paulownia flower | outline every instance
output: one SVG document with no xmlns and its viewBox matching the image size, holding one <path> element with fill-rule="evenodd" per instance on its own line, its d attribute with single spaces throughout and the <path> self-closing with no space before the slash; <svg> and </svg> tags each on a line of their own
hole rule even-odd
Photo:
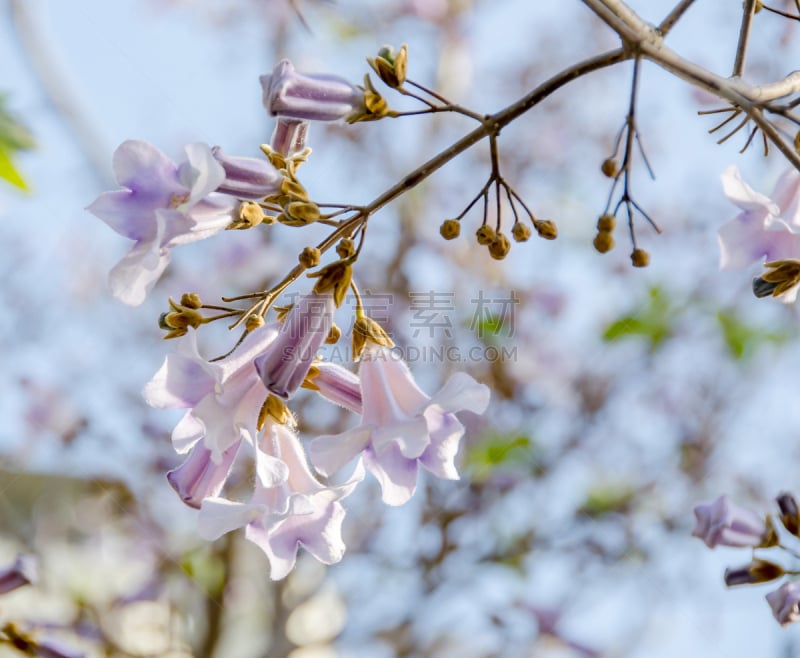
<svg viewBox="0 0 800 658">
<path fill-rule="evenodd" d="M 359 371 L 363 409 L 362 423 L 358 426 L 338 435 L 320 436 L 310 444 L 311 463 L 324 475 L 333 474 L 357 456 L 381 484 L 383 501 L 390 505 L 400 505 L 408 501 L 415 491 L 420 466 L 441 478 L 458 479 L 455 458 L 464 429 L 454 413 L 465 409 L 479 414 L 485 411 L 489 401 L 489 389 L 464 373 L 455 373 L 439 392 L 430 398 L 418 388 L 406 364 L 392 353 L 390 348 L 367 341 Z"/>
<path fill-rule="evenodd" d="M 172 247 L 206 238 L 227 226 L 238 203 L 235 198 L 220 194 L 212 194 L 226 179 L 225 169 L 213 156 L 210 148 L 204 144 L 192 144 L 185 147 L 188 159 L 179 166 L 153 145 L 139 140 L 128 140 L 118 147 L 113 156 L 113 168 L 116 180 L 124 189 L 103 193 L 87 209 L 123 236 L 134 241 L 134 245 L 125 257 L 111 270 L 109 278 L 112 294 L 126 304 L 140 305 L 168 264 Z"/>
<path fill-rule="evenodd" d="M 711 503 L 698 505 L 694 509 L 696 525 L 691 534 L 703 540 L 710 549 L 720 545 L 738 547 L 762 545 L 768 534 L 768 529 L 764 519 L 753 511 L 731 503 L 727 496 L 723 495 Z"/>
</svg>

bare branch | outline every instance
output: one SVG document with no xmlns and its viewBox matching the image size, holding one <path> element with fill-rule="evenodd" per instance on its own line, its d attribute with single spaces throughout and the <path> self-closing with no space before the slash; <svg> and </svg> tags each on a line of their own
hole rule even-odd
<svg viewBox="0 0 800 658">
<path fill-rule="evenodd" d="M 695 0 L 681 0 L 671 12 L 662 20 L 657 29 L 662 36 L 666 36 L 682 16 L 687 9 L 693 4 Z"/>
<path fill-rule="evenodd" d="M 755 12 L 756 4 L 756 0 L 745 0 L 743 8 L 743 13 L 732 76 L 735 77 L 740 77 L 743 72 L 752 21 Z"/>
</svg>

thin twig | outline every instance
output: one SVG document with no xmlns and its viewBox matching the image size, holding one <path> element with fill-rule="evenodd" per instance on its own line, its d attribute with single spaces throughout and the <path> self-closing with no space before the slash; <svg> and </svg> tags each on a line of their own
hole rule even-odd
<svg viewBox="0 0 800 658">
<path fill-rule="evenodd" d="M 680 19 L 686 10 L 693 4 L 695 0 L 681 0 L 673 9 L 662 21 L 657 28 L 658 32 L 665 37 L 668 33 Z"/>
<path fill-rule="evenodd" d="M 757 0 L 744 0 L 743 13 L 732 76 L 735 77 L 741 77 L 744 67 L 747 47 L 749 42 L 750 29 L 755 11 Z"/>
</svg>

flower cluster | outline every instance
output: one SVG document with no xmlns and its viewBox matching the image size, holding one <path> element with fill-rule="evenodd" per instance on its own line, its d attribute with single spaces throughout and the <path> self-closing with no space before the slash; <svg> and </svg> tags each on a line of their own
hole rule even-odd
<svg viewBox="0 0 800 658">
<path fill-rule="evenodd" d="M 761 516 L 753 511 L 734 504 L 724 495 L 711 503 L 695 506 L 696 524 L 692 534 L 704 541 L 709 548 L 720 546 L 783 550 L 784 554 L 797 559 L 798 551 L 787 543 L 800 541 L 800 506 L 791 494 L 781 493 L 776 500 L 780 512 L 776 519 L 771 515 Z M 739 567 L 726 569 L 724 577 L 726 585 L 733 586 L 771 582 L 786 576 L 799 576 L 800 572 L 754 555 L 749 563 Z M 800 620 L 800 581 L 789 581 L 765 596 L 777 621 L 783 626 Z"/>
<path fill-rule="evenodd" d="M 438 393 L 429 397 L 417 386 L 407 365 L 395 355 L 390 337 L 357 306 L 353 337 L 353 361 L 360 361 L 358 374 L 317 357 L 323 342 L 337 342 L 341 333 L 334 323 L 335 313 L 351 288 L 360 301 L 352 272 L 364 233 L 359 214 L 350 222 L 323 215 L 297 177 L 297 169 L 311 151 L 305 147 L 309 121 L 352 121 L 377 119 L 382 105 L 370 84 L 366 90 L 335 76 L 298 74 L 287 60 L 261 79 L 265 109 L 278 119 L 271 144 L 260 147 L 266 160 L 229 156 L 219 148 L 196 143 L 186 148 L 187 160 L 176 164 L 152 145 L 139 141 L 124 142 L 114 154 L 114 173 L 123 189 L 102 194 L 88 209 L 135 244 L 110 275 L 112 294 L 128 304 L 140 304 L 168 264 L 171 248 L 210 236 L 224 228 L 242 230 L 275 223 L 296 228 L 322 220 L 335 227 L 333 236 L 319 247 L 305 247 L 294 270 L 270 291 L 223 300 L 253 302 L 248 309 L 204 304 L 197 293 L 186 293 L 161 316 L 160 325 L 179 344 L 144 389 L 144 400 L 154 407 L 186 410 L 172 433 L 172 445 L 185 460 L 166 475 L 169 483 L 188 506 L 198 509 L 199 534 L 210 541 L 238 528 L 267 555 L 273 580 L 283 578 L 293 569 L 299 545 L 326 565 L 340 560 L 345 549 L 341 531 L 345 512 L 342 502 L 370 472 L 379 482 L 385 504 L 402 505 L 415 493 L 420 467 L 440 478 L 458 479 L 455 459 L 465 428 L 454 415 L 459 411 L 484 412 L 489 402 L 489 389 L 462 372 L 452 376 Z M 362 417 L 357 427 L 340 434 L 317 437 L 305 448 L 297 432 L 297 420 L 287 405 L 302 387 Z M 227 355 L 209 361 L 198 352 L 197 332 L 203 324 L 222 318 L 237 318 L 231 328 L 243 328 L 241 338 Z M 314 288 L 290 307 L 272 307 L 274 300 L 305 271 L 316 268 Z M 323 252 L 335 243 L 339 260 L 320 267 Z M 235 467 L 244 459 L 254 466 L 251 478 Z M 265 320 L 271 308 L 279 311 L 275 321 Z M 208 308 L 223 312 L 212 317 L 203 314 Z"/>
<path fill-rule="evenodd" d="M 721 257 L 719 266 L 723 269 L 742 269 L 765 258 L 768 271 L 753 281 L 753 290 L 757 297 L 774 296 L 787 303 L 795 302 L 800 286 L 800 208 L 800 173 L 793 168 L 784 173 L 777 182 L 771 197 L 756 192 L 743 180 L 737 166 L 731 166 L 724 171 L 721 178 L 725 194 L 742 212 L 719 229 L 718 235 Z"/>
</svg>

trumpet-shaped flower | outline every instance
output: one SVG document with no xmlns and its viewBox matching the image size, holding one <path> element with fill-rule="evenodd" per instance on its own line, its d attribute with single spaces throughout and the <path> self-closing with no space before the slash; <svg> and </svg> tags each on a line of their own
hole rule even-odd
<svg viewBox="0 0 800 658">
<path fill-rule="evenodd" d="M 272 580 L 283 579 L 294 567 L 298 547 L 302 546 L 323 564 L 331 564 L 340 561 L 346 548 L 341 537 L 341 526 L 346 512 L 339 501 L 351 493 L 363 476 L 360 468 L 346 484 L 336 487 L 324 487 L 310 472 L 298 436 L 285 426 L 269 422 L 257 444 L 256 457 L 256 482 L 254 494 L 248 503 L 238 502 L 216 497 L 208 498 L 203 502 L 198 520 L 199 534 L 206 539 L 213 540 L 232 530 L 245 526 L 245 537 L 263 550 L 270 562 Z"/>
<path fill-rule="evenodd" d="M 87 209 L 123 236 L 134 241 L 134 245 L 125 257 L 111 270 L 109 278 L 112 294 L 127 304 L 138 306 L 169 264 L 171 247 L 206 238 L 227 226 L 237 202 L 233 197 L 213 193 L 226 179 L 225 171 L 206 144 L 191 144 L 186 147 L 188 160 L 178 165 L 150 143 L 130 139 L 118 147 L 113 156 L 113 168 L 116 180 L 124 189 L 102 193 Z"/>
<path fill-rule="evenodd" d="M 767 600 L 777 621 L 783 626 L 800 621 L 800 582 L 795 581 L 786 583 L 776 590 L 766 595 Z"/>
<path fill-rule="evenodd" d="M 459 479 L 454 460 L 465 429 L 455 416 L 455 412 L 467 410 L 477 413 L 485 411 L 489 401 L 489 389 L 464 373 L 454 374 L 439 392 L 430 398 L 418 388 L 406 364 L 395 356 L 389 348 L 368 341 L 359 370 L 363 409 L 362 424 L 339 435 L 320 436 L 312 442 L 310 448 L 311 461 L 320 472 L 326 475 L 337 471 L 357 456 L 381 484 L 383 501 L 390 505 L 400 505 L 408 501 L 415 491 L 420 466 L 443 479 Z"/>
<path fill-rule="evenodd" d="M 243 439 L 254 442 L 259 412 L 268 394 L 255 369 L 254 359 L 270 349 L 279 333 L 280 324 L 272 323 L 249 332 L 241 344 L 229 357 L 209 364 L 197 352 L 195 333 L 190 331 L 181 341 L 178 353 L 167 356 L 160 369 L 144 388 L 143 395 L 149 405 L 159 408 L 183 408 L 188 410 L 174 429 L 172 435 L 173 445 L 178 453 L 187 453 L 201 438 L 214 464 L 222 468 L 229 450 Z M 216 487 L 209 484 L 219 477 L 219 472 L 203 474 L 203 452 L 191 456 L 173 479 L 187 477 L 183 487 Z M 189 472 L 198 470 L 197 483 L 192 486 Z"/>
<path fill-rule="evenodd" d="M 289 398 L 302 384 L 318 351 L 330 332 L 335 308 L 333 295 L 329 293 L 320 294 L 312 293 L 301 298 L 290 311 L 273 347 L 255 360 L 255 366 L 267 389 L 275 395 L 285 400 Z"/>
<path fill-rule="evenodd" d="M 753 511 L 736 505 L 730 502 L 727 496 L 723 495 L 711 503 L 698 505 L 694 509 L 696 525 L 691 534 L 703 540 L 710 549 L 718 545 L 738 547 L 761 545 L 768 533 L 768 529 L 764 519 Z"/>
<path fill-rule="evenodd" d="M 771 197 L 756 192 L 743 180 L 737 166 L 731 166 L 724 171 L 721 177 L 724 193 L 742 212 L 719 229 L 718 237 L 721 256 L 720 265 L 721 269 L 742 269 L 761 259 L 773 261 L 789 258 L 800 258 L 800 173 L 792 169 L 783 174 L 778 181 Z"/>
</svg>

